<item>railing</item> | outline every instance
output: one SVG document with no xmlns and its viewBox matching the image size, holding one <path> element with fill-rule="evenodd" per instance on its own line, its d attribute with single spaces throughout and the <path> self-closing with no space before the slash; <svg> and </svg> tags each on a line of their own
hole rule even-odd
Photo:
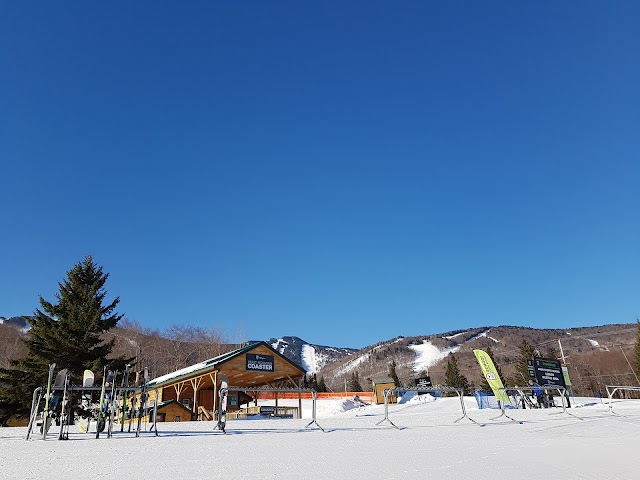
<svg viewBox="0 0 640 480">
<path fill-rule="evenodd" d="M 417 387 L 405 388 L 401 387 L 395 388 L 385 389 L 383 393 L 385 401 L 385 417 L 375 425 L 379 425 L 386 421 L 394 427 L 399 429 L 389 418 L 389 411 L 388 406 L 390 397 L 400 392 L 434 393 L 435 392 L 456 393 L 460 399 L 462 416 L 453 422 L 456 423 L 464 418 L 480 426 L 485 426 L 470 418 L 467 414 L 463 396 L 464 391 L 455 387 L 445 386 L 434 386 L 432 387 Z"/>
<path fill-rule="evenodd" d="M 209 421 L 213 420 L 213 416 L 211 412 L 210 412 L 204 407 L 199 405 L 198 410 L 198 421 L 202 421 L 205 420 Z"/>
<path fill-rule="evenodd" d="M 220 402 L 219 406 L 220 412 L 229 391 L 256 392 L 296 394 L 308 393 L 312 395 L 312 421 L 307 424 L 305 428 L 314 425 L 324 432 L 325 431 L 317 422 L 316 413 L 317 409 L 316 402 L 316 393 L 314 389 L 294 388 L 281 388 L 259 387 L 226 386 L 219 390 L 219 394 Z M 226 433 L 224 422 L 219 421 L 217 428 Z M 225 412 L 226 416 L 233 412 Z"/>
<path fill-rule="evenodd" d="M 548 390 L 557 391 L 561 399 L 562 407 L 562 412 L 552 413 L 550 415 L 566 414 L 584 421 L 584 419 L 572 414 L 566 410 L 566 400 L 567 392 L 565 388 L 557 385 L 540 385 L 542 386 L 530 387 L 507 387 L 498 389 L 498 392 L 502 392 L 517 391 L 520 397 L 525 397 L 525 392 L 532 392 L 535 390 Z M 500 400 L 501 410 L 501 415 L 490 419 L 491 420 L 496 420 L 504 416 L 514 422 L 522 424 L 523 422 L 515 419 L 506 414 L 505 409 L 505 402 Z"/>
<path fill-rule="evenodd" d="M 612 411 L 613 395 L 618 391 L 633 391 L 640 392 L 640 386 L 606 386 L 609 402 L 609 411 L 612 413 L 617 413 Z"/>
</svg>

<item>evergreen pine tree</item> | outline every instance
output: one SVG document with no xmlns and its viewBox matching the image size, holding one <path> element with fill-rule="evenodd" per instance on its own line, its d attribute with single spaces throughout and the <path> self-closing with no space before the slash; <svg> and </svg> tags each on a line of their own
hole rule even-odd
<svg viewBox="0 0 640 480">
<path fill-rule="evenodd" d="M 528 386 L 529 376 L 528 361 L 540 356 L 536 352 L 535 347 L 525 339 L 523 339 L 519 347 L 519 355 L 516 364 L 515 376 L 512 380 L 513 385 Z"/>
<path fill-rule="evenodd" d="M 395 387 L 400 387 L 401 385 L 399 378 L 396 371 L 397 364 L 396 363 L 394 358 L 389 365 L 388 369 L 388 373 L 392 380 L 394 381 Z"/>
<path fill-rule="evenodd" d="M 326 392 L 328 391 L 324 378 L 324 376 L 321 376 L 320 381 L 319 380 L 317 391 L 320 392 Z"/>
<path fill-rule="evenodd" d="M 545 359 L 556 360 L 560 359 L 560 352 L 556 342 L 553 342 L 546 345 L 543 352 L 543 356 Z"/>
<path fill-rule="evenodd" d="M 308 382 L 308 388 L 314 389 L 314 390 L 318 391 L 318 386 L 317 377 L 315 373 L 314 373 L 311 378 Z"/>
<path fill-rule="evenodd" d="M 49 363 L 55 363 L 57 370 L 68 368 L 76 379 L 80 379 L 84 370 L 89 369 L 95 372 L 101 372 L 103 366 L 108 363 L 107 357 L 111 352 L 115 340 L 103 341 L 102 334 L 115 326 L 123 316 L 113 313 L 120 300 L 116 297 L 111 303 L 104 305 L 107 293 L 104 287 L 109 275 L 103 272 L 102 266 L 95 264 L 91 256 L 87 256 L 67 272 L 67 277 L 59 286 L 59 292 L 55 294 L 56 303 L 51 303 L 40 297 L 40 307 L 30 319 L 31 328 L 25 343 L 28 349 L 26 357 L 9 362 L 13 368 L 0 369 L 0 411 L 6 417 L 13 415 L 23 416 L 29 413 L 32 394 L 35 388 L 46 383 Z M 128 360 L 118 359 L 123 363 Z"/>
<path fill-rule="evenodd" d="M 360 383 L 359 374 L 357 370 L 353 372 L 352 373 L 352 374 L 349 386 L 350 391 L 355 392 L 360 392 L 362 391 L 362 387 Z"/>
<path fill-rule="evenodd" d="M 471 385 L 468 380 L 460 371 L 455 356 L 451 353 L 450 353 L 447 360 L 447 365 L 445 375 L 445 384 L 448 386 L 462 389 L 465 393 L 469 393 L 471 389 Z"/>
<path fill-rule="evenodd" d="M 487 347 L 485 351 L 492 361 L 495 367 L 497 373 L 500 379 L 504 382 L 505 380 L 500 367 L 496 362 L 493 351 L 492 351 L 491 347 Z M 494 393 L 490 386 L 484 375 L 483 375 L 479 386 L 479 390 L 483 392 L 490 393 Z"/>
</svg>

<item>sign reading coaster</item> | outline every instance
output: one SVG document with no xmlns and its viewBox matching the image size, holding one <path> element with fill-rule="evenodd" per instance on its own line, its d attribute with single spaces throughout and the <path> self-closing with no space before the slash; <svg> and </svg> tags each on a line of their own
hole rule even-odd
<svg viewBox="0 0 640 480">
<path fill-rule="evenodd" d="M 274 372 L 274 355 L 250 354 L 246 354 L 246 370 L 251 371 L 263 371 Z"/>
</svg>

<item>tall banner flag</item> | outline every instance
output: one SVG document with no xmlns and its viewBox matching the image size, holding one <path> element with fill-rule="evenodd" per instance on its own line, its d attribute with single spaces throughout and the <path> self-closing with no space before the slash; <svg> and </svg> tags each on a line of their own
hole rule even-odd
<svg viewBox="0 0 640 480">
<path fill-rule="evenodd" d="M 504 388 L 503 384 L 497 372 L 494 364 L 489 355 L 484 350 L 473 350 L 482 372 L 488 383 L 495 395 L 497 400 L 507 403 L 509 403 L 510 399 L 504 390 L 499 390 Z"/>
<path fill-rule="evenodd" d="M 565 386 L 567 387 L 571 387 L 571 380 L 570 380 L 568 368 L 566 366 L 562 366 L 561 369 L 562 369 L 563 377 L 565 382 Z"/>
</svg>

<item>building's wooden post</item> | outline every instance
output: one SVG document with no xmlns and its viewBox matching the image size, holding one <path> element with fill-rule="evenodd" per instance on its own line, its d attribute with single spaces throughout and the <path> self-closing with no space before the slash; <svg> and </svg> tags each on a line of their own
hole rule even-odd
<svg viewBox="0 0 640 480">
<path fill-rule="evenodd" d="M 278 393 L 276 390 L 275 395 L 275 412 L 277 415 L 278 411 Z"/>
<path fill-rule="evenodd" d="M 212 376 L 211 372 L 209 375 L 213 383 L 213 391 L 214 389 L 213 398 L 213 408 L 212 413 L 214 420 L 217 410 L 218 395 L 217 386 L 217 375 L 218 371 L 216 370 L 215 370 Z"/>
<path fill-rule="evenodd" d="M 194 379 L 190 379 L 190 383 L 192 387 L 193 393 L 192 412 L 195 413 L 196 411 L 197 405 L 196 407 L 197 396 L 196 398 L 197 390 L 196 385 Z"/>
<path fill-rule="evenodd" d="M 173 385 L 174 389 L 176 392 L 176 399 L 179 404 L 180 402 L 180 397 L 181 393 L 184 389 L 185 382 L 180 382 Z"/>
<path fill-rule="evenodd" d="M 301 392 L 299 392 L 299 419 L 302 419 L 302 403 Z M 302 388 L 303 384 L 303 377 L 301 377 L 299 381 L 299 388 Z"/>
<path fill-rule="evenodd" d="M 189 380 L 192 386 L 193 390 L 193 406 L 192 410 L 195 414 L 197 411 L 197 392 L 199 388 L 202 384 L 203 383 L 202 376 L 195 378 L 193 378 Z"/>
</svg>

